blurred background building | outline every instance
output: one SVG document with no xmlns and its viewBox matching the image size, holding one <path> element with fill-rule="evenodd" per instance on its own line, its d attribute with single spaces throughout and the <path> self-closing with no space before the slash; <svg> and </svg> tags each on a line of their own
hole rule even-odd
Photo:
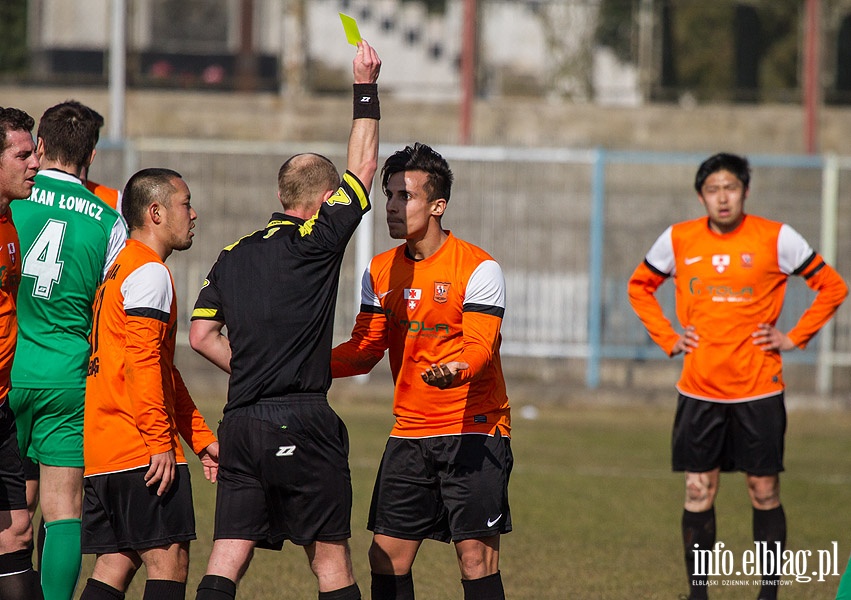
<svg viewBox="0 0 851 600">
<path fill-rule="evenodd" d="M 518 96 L 566 97 L 576 101 L 627 104 L 654 102 L 800 102 L 803 94 L 808 37 L 813 35 L 820 59 L 817 87 L 826 103 L 851 104 L 851 0 L 716 0 L 707 3 L 688 0 L 117 0 L 127 7 L 127 82 L 129 86 L 221 90 L 270 90 L 284 93 L 335 92 L 346 86 L 351 54 L 341 40 L 338 10 L 357 18 L 362 33 L 395 59 L 386 63 L 395 92 L 403 96 L 447 98 L 459 96 L 466 10 L 475 9 L 476 93 L 481 97 Z M 3 0 L 0 24 L 0 69 L 3 79 L 38 84 L 106 85 L 108 73 L 112 0 Z M 808 23 L 808 11 L 816 9 L 815 23 Z"/>
</svg>

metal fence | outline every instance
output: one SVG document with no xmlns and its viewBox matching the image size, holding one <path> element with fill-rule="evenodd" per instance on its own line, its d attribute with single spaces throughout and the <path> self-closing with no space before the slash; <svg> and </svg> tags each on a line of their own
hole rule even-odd
<svg viewBox="0 0 851 600">
<path fill-rule="evenodd" d="M 606 361 L 663 360 L 667 357 L 652 343 L 628 304 L 625 287 L 629 276 L 659 234 L 671 223 L 705 214 L 692 189 L 695 170 L 706 155 L 606 151 L 602 149 L 537 149 L 437 146 L 455 172 L 455 184 L 443 224 L 455 234 L 487 249 L 500 263 L 507 278 L 508 302 L 503 331 L 503 355 L 512 356 L 571 358 L 585 360 L 585 384 L 594 389 L 600 382 L 600 368 Z M 189 184 L 199 217 L 194 247 L 169 259 L 181 304 L 181 326 L 186 333 L 189 314 L 203 278 L 223 247 L 249 232 L 263 227 L 271 212 L 278 209 L 275 193 L 277 170 L 284 159 L 299 150 L 324 153 L 342 169 L 346 163 L 344 144 L 284 144 L 139 138 L 119 147 L 100 147 L 91 177 L 116 187 L 138 168 L 165 165 L 180 171 Z M 749 157 L 754 168 L 747 211 L 791 224 L 849 280 L 851 276 L 851 157 L 762 155 Z M 348 337 L 359 302 L 360 275 L 371 255 L 396 245 L 385 233 L 383 197 L 373 190 L 374 209 L 359 230 L 344 264 L 334 334 L 339 341 Z M 851 360 L 851 301 L 803 352 L 788 353 L 786 361 L 813 365 L 817 392 L 846 388 Z M 814 296 L 800 279 L 791 277 L 780 327 L 789 329 Z M 658 294 L 673 321 L 673 286 L 667 283 Z M 381 145 L 380 161 L 402 145 Z"/>
</svg>

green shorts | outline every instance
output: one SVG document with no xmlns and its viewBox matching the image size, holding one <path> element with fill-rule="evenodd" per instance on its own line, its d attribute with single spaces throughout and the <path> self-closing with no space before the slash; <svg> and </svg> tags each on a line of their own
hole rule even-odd
<svg viewBox="0 0 851 600">
<path fill-rule="evenodd" d="M 85 388 L 57 389 L 37 389 L 13 388 L 9 394 L 10 405 L 15 415 L 21 456 L 30 458 L 40 464 L 62 467 L 84 467 L 83 452 L 83 429 L 85 394 Z"/>
</svg>

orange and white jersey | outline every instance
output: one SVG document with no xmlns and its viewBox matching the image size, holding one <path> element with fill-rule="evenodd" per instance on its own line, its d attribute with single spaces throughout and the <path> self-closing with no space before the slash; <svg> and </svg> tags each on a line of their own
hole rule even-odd
<svg viewBox="0 0 851 600">
<path fill-rule="evenodd" d="M 655 296 L 656 289 L 669 277 L 674 278 L 677 318 L 681 327 L 694 326 L 699 339 L 698 347 L 685 355 L 683 369 L 677 388 L 682 394 L 695 398 L 714 401 L 746 401 L 772 396 L 784 390 L 780 352 L 763 350 L 753 343 L 752 335 L 761 323 L 775 325 L 782 309 L 788 275 L 800 275 L 818 295 L 787 336 L 801 349 L 833 315 L 847 294 L 847 286 L 840 276 L 815 252 L 801 235 L 788 225 L 747 214 L 741 225 L 731 233 L 719 234 L 710 230 L 706 217 L 672 225 L 660 236 L 632 275 L 628 285 L 630 303 L 653 339 L 669 356 L 680 336 L 665 316 Z"/>
<path fill-rule="evenodd" d="M 169 270 L 156 253 L 143 243 L 131 239 L 117 257 L 96 295 L 93 308 L 94 322 L 91 337 L 92 352 L 87 379 L 84 424 L 84 456 L 86 476 L 114 472 L 147 466 L 151 455 L 174 450 L 178 464 L 186 462 L 178 434 L 184 439 L 197 455 L 216 439 L 194 404 L 174 363 L 177 312 L 173 281 Z"/>
<path fill-rule="evenodd" d="M 498 427 L 502 435 L 510 435 L 510 411 L 499 354 L 501 339 L 500 330 L 505 307 L 505 283 L 499 264 L 480 248 L 450 236 L 435 254 L 418 262 L 407 256 L 403 245 L 374 257 L 363 277 L 361 308 L 350 340 L 334 348 L 332 355 L 332 373 L 335 378 L 368 372 L 388 349 L 391 369 L 395 384 L 394 411 L 396 422 L 390 435 L 401 437 L 421 437 L 465 433 L 493 433 Z M 420 376 L 430 365 L 453 361 L 466 362 L 470 367 L 458 373 L 454 387 L 442 390 L 426 384 Z"/>
<path fill-rule="evenodd" d="M 16 299 L 20 276 L 20 245 L 16 229 L 12 220 L 11 209 L 7 209 L 6 213 L 0 216 L 0 406 L 4 402 L 10 389 L 10 378 L 16 344 L 17 332 L 17 322 Z"/>
</svg>

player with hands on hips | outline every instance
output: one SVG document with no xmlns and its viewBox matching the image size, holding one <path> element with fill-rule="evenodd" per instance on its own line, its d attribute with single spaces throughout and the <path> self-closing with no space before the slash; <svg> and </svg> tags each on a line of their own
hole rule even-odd
<svg viewBox="0 0 851 600">
<path fill-rule="evenodd" d="M 707 577 L 695 574 L 697 551 L 711 551 L 716 539 L 715 503 L 722 471 L 743 471 L 751 502 L 754 542 L 765 542 L 770 549 L 786 543 L 786 516 L 780 501 L 779 474 L 782 470 L 786 417 L 781 353 L 803 347 L 834 314 L 849 290 L 839 274 L 791 226 L 744 212 L 749 192 L 750 166 L 746 158 L 724 152 L 710 157 L 699 166 L 693 185 L 707 216 L 669 226 L 656 240 L 629 280 L 628 293 L 633 308 L 652 338 L 669 356 L 684 355 L 672 441 L 672 469 L 685 472 L 686 497 L 682 514 L 681 529 L 691 600 L 707 598 Z M 789 332 L 781 332 L 775 325 L 782 310 L 787 278 L 793 275 L 800 276 L 817 295 Z M 670 277 L 676 288 L 676 315 L 682 330 L 679 334 L 665 315 L 654 293 Z M 777 576 L 765 574 L 762 579 L 759 599 L 772 600 L 777 596 Z"/>
</svg>

